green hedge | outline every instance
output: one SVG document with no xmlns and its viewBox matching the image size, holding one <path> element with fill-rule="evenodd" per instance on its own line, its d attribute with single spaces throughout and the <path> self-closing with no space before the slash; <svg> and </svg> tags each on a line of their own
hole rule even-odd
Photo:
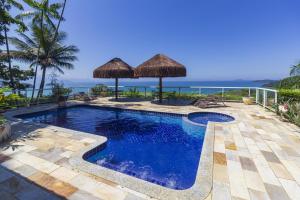
<svg viewBox="0 0 300 200">
<path fill-rule="evenodd" d="M 300 76 L 291 76 L 293 77 L 289 77 L 281 80 L 278 84 L 278 88 L 283 89 L 300 89 Z"/>
<path fill-rule="evenodd" d="M 279 93 L 279 101 L 281 102 L 285 102 L 290 101 L 288 102 L 300 101 L 300 89 L 280 89 L 278 95 Z"/>
</svg>

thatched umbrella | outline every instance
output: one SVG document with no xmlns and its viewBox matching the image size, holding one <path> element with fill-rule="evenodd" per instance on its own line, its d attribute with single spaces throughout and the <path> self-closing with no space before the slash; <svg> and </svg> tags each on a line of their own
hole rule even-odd
<svg viewBox="0 0 300 200">
<path fill-rule="evenodd" d="M 134 76 L 134 69 L 129 65 L 119 58 L 114 58 L 105 64 L 97 68 L 93 71 L 93 77 L 96 78 L 115 78 L 115 98 L 118 99 L 118 79 L 121 78 L 133 78 Z"/>
<path fill-rule="evenodd" d="M 181 64 L 170 58 L 166 56 L 161 54 L 158 54 L 146 61 L 137 67 L 134 72 L 136 78 L 137 77 L 159 77 L 159 101 L 161 104 L 162 100 L 162 78 L 165 77 L 182 77 L 186 76 L 186 68 Z"/>
</svg>

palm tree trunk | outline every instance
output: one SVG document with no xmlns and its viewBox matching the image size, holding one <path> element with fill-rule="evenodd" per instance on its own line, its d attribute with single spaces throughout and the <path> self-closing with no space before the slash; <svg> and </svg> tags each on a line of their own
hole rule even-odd
<svg viewBox="0 0 300 200">
<path fill-rule="evenodd" d="M 36 61 L 35 72 L 33 86 L 31 99 L 31 103 L 33 100 L 35 91 L 36 83 L 37 73 L 39 61 L 40 50 L 41 46 L 40 43 L 39 43 L 37 55 Z M 44 12 L 42 9 L 41 20 L 40 25 L 42 33 L 43 35 L 43 24 Z M 38 94 L 37 96 L 37 101 L 38 99 Z"/>
<path fill-rule="evenodd" d="M 62 21 L 65 8 L 66 4 L 66 0 L 64 0 L 64 2 L 61 14 L 60 13 L 60 17 L 56 28 L 54 37 L 53 38 L 52 42 L 54 42 L 58 34 L 58 32 L 61 22 Z"/>
<path fill-rule="evenodd" d="M 31 102 L 33 100 L 35 91 L 36 84 L 37 72 L 38 68 L 38 64 L 36 64 L 35 69 L 34 75 L 34 79 L 32 91 Z M 39 50 L 38 53 L 39 55 Z"/>
<path fill-rule="evenodd" d="M 43 91 L 45 83 L 46 69 L 46 67 L 43 67 L 42 70 L 42 77 L 39 89 L 37 96 L 37 102 L 39 98 L 43 96 Z"/>
<path fill-rule="evenodd" d="M 12 69 L 11 62 L 10 51 L 8 42 L 7 31 L 6 26 L 4 26 L 5 41 L 6 45 L 7 54 L 8 60 L 9 78 L 10 79 L 9 83 L 10 87 L 14 90 L 12 91 L 15 92 L 15 90 L 13 78 Z"/>
</svg>

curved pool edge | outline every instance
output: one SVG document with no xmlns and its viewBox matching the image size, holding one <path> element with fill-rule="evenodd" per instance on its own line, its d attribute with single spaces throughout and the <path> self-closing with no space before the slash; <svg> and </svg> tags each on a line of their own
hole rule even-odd
<svg viewBox="0 0 300 200">
<path fill-rule="evenodd" d="M 89 162 L 83 159 L 85 154 L 96 149 L 100 148 L 106 142 L 100 141 L 87 147 L 72 155 L 69 161 L 70 165 L 78 169 L 85 172 L 108 180 L 133 190 L 149 196 L 154 198 L 168 200 L 180 200 L 184 199 L 197 200 L 205 199 L 209 195 L 212 188 L 213 162 L 213 154 L 214 132 L 214 127 L 213 123 L 209 123 L 207 126 L 199 164 L 195 182 L 192 187 L 184 190 L 178 190 L 172 189 L 155 184 L 132 176 L 98 165 Z"/>
<path fill-rule="evenodd" d="M 206 130 L 196 178 L 194 185 L 190 188 L 183 190 L 176 190 L 168 188 L 134 177 L 88 162 L 83 159 L 84 154 L 102 145 L 107 141 L 106 137 L 94 135 L 89 133 L 77 131 L 69 129 L 51 125 L 39 123 L 32 123 L 30 124 L 44 125 L 56 128 L 58 131 L 62 130 L 73 135 L 80 134 L 84 135 L 84 137 L 89 137 L 96 140 L 96 142 L 87 146 L 79 151 L 72 154 L 68 162 L 75 168 L 79 170 L 108 180 L 116 183 L 120 185 L 141 193 L 158 199 L 175 200 L 180 200 L 184 199 L 197 200 L 205 199 L 210 194 L 212 187 L 213 163 L 214 129 L 214 123 L 208 123 Z M 43 105 L 42 107 L 19 109 L 11 111 L 6 115 L 9 119 L 9 120 L 21 122 L 26 122 L 26 121 L 13 116 L 49 110 L 58 108 L 56 105 Z M 112 106 L 92 105 L 84 103 L 73 103 L 66 106 L 69 107 L 80 105 L 86 105 L 98 107 L 108 107 L 122 109 L 122 108 Z M 126 110 L 149 111 L 146 109 L 128 109 Z M 159 113 L 173 114 L 177 114 L 175 113 L 161 112 Z M 186 117 L 188 114 L 179 114 Z M 148 110 L 151 112 L 156 112 L 154 111 Z"/>
</svg>

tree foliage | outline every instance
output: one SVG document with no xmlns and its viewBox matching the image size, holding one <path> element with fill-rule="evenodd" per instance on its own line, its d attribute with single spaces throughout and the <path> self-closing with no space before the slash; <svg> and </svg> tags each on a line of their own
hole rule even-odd
<svg viewBox="0 0 300 200">
<path fill-rule="evenodd" d="M 299 76 L 300 74 L 300 63 L 296 65 L 294 65 L 292 66 L 290 71 L 290 75 L 293 76 Z"/>
<path fill-rule="evenodd" d="M 20 90 L 26 89 L 29 85 L 29 84 L 23 82 L 31 79 L 34 75 L 33 69 L 29 69 L 25 70 L 19 68 L 21 67 L 18 66 L 13 66 L 11 70 L 14 75 L 14 81 L 13 85 L 19 90 Z M 8 86 L 10 85 L 9 82 L 10 82 L 8 68 L 7 66 L 3 64 L 4 65 L 0 66 L 0 80 L 1 78 L 4 86 Z"/>
<path fill-rule="evenodd" d="M 19 50 L 12 53 L 12 57 L 22 62 L 28 63 L 32 66 L 38 64 L 43 72 L 42 77 L 40 88 L 43 92 L 45 81 L 46 70 L 51 69 L 57 70 L 59 73 L 64 74 L 64 69 L 73 69 L 74 67 L 72 62 L 78 59 L 74 54 L 79 51 L 77 47 L 73 45 L 64 45 L 67 35 L 65 32 L 58 32 L 57 36 L 53 42 L 53 34 L 55 34 L 55 29 L 50 25 L 45 24 L 42 31 L 39 26 L 33 25 L 31 27 L 32 31 L 32 35 L 31 37 L 23 33 L 20 33 L 20 38 L 10 38 L 11 43 Z M 40 50 L 38 54 L 38 49 Z M 35 58 L 38 57 L 38 59 Z"/>
<path fill-rule="evenodd" d="M 291 76 L 293 77 L 289 77 L 281 80 L 278 84 L 278 88 L 281 89 L 300 89 L 300 76 Z"/>
</svg>

